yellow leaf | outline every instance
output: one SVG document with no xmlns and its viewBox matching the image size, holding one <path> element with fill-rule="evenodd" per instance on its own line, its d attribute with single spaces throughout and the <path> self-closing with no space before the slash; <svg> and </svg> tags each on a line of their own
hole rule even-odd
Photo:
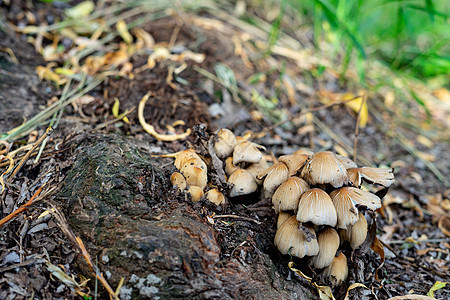
<svg viewBox="0 0 450 300">
<path fill-rule="evenodd" d="M 364 128 L 367 124 L 369 116 L 368 112 L 368 108 L 365 100 L 363 104 L 363 97 L 359 97 L 352 101 L 346 102 L 345 105 L 352 109 L 357 114 L 360 110 L 360 128 Z M 352 99 L 356 96 L 348 92 L 343 98 L 344 102 L 346 100 Z"/>
<path fill-rule="evenodd" d="M 368 287 L 363 284 L 359 283 L 353 283 L 347 290 L 346 295 L 344 300 L 349 300 L 349 291 L 358 287 L 362 287 L 366 289 L 367 289 L 371 290 Z"/>
<path fill-rule="evenodd" d="M 112 107 L 112 112 L 114 117 L 118 118 L 119 116 L 119 110 L 120 102 L 118 98 L 114 98 L 115 101 Z M 129 119 L 126 116 L 121 119 L 125 122 L 125 123 L 130 124 L 130 123 Z"/>
<path fill-rule="evenodd" d="M 88 16 L 94 10 L 95 6 L 93 1 L 85 1 L 71 8 L 65 10 L 66 15 L 72 19 L 76 19 Z"/>
<path fill-rule="evenodd" d="M 117 30 L 120 35 L 125 42 L 126 44 L 130 44 L 133 42 L 133 38 L 129 32 L 126 24 L 125 21 L 121 20 L 117 22 L 116 27 Z"/>
<path fill-rule="evenodd" d="M 328 286 L 320 286 L 316 283 L 312 281 L 312 278 L 304 274 L 299 270 L 293 267 L 294 264 L 291 260 L 288 264 L 288 267 L 294 272 L 305 279 L 309 282 L 318 290 L 319 296 L 321 300 L 335 300 L 334 296 L 333 296 L 331 288 Z"/>
<path fill-rule="evenodd" d="M 427 296 L 431 297 L 435 297 L 434 294 L 434 292 L 440 289 L 445 287 L 447 283 L 447 282 L 436 281 L 434 285 L 432 286 L 427 294 Z"/>
<path fill-rule="evenodd" d="M 75 74 L 76 73 L 72 70 L 67 68 L 55 68 L 55 73 L 66 76 L 70 76 Z"/>
</svg>

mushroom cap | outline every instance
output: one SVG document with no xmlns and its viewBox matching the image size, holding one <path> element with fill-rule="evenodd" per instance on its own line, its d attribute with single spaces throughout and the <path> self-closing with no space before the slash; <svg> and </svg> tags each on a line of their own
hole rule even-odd
<svg viewBox="0 0 450 300">
<path fill-rule="evenodd" d="M 238 167 L 233 164 L 233 159 L 232 157 L 228 157 L 225 161 L 225 172 L 227 176 L 229 176 L 235 171 L 240 168 Z"/>
<path fill-rule="evenodd" d="M 207 184 L 207 171 L 205 167 L 201 163 L 201 159 L 195 157 L 185 161 L 181 167 L 180 171 L 186 179 L 186 183 L 191 186 L 197 186 L 204 190 Z"/>
<path fill-rule="evenodd" d="M 304 154 L 293 154 L 289 155 L 285 155 L 278 158 L 278 161 L 283 162 L 286 164 L 289 170 L 289 176 L 292 176 L 299 171 L 306 161 L 308 160 L 309 156 Z"/>
<path fill-rule="evenodd" d="M 277 213 L 281 211 L 288 211 L 292 210 L 295 211 L 297 210 L 301 195 L 309 189 L 309 185 L 303 179 L 294 176 L 284 181 L 276 190 L 272 197 L 272 202 L 274 206 Z"/>
<path fill-rule="evenodd" d="M 270 193 L 273 193 L 280 184 L 287 180 L 289 175 L 289 171 L 287 166 L 286 164 L 282 162 L 278 162 L 273 165 L 264 171 L 258 174 L 257 179 L 262 179 L 265 175 L 266 177 L 263 184 L 264 189 Z"/>
<path fill-rule="evenodd" d="M 214 148 L 216 153 L 218 157 L 222 159 L 231 155 L 237 143 L 237 141 L 235 135 L 229 130 L 224 128 L 219 130 L 217 134 L 217 140 L 214 145 Z"/>
<path fill-rule="evenodd" d="M 314 155 L 314 152 L 308 149 L 304 148 L 300 148 L 300 149 L 294 152 L 293 154 L 298 154 L 312 156 Z"/>
<path fill-rule="evenodd" d="M 281 224 L 276 233 L 274 243 L 282 254 L 289 254 L 301 258 L 307 255 L 310 256 L 317 255 L 319 251 L 319 247 L 317 241 L 314 230 L 310 227 L 305 226 L 309 232 L 305 233 L 302 229 L 299 229 L 300 223 L 296 219 L 294 215 L 285 221 Z"/>
<path fill-rule="evenodd" d="M 331 184 L 334 188 L 340 187 L 347 183 L 348 179 L 346 169 L 344 165 L 332 152 L 326 151 L 317 153 L 310 158 L 305 164 L 301 172 L 301 177 L 305 179 L 309 183 L 312 185 L 321 184 Z"/>
<path fill-rule="evenodd" d="M 351 198 L 354 193 L 348 193 L 349 189 L 344 188 L 340 188 L 330 193 L 330 196 L 336 209 L 337 215 L 337 228 L 346 229 L 349 225 L 353 225 L 357 222 L 359 218 L 357 209 L 354 203 Z"/>
<path fill-rule="evenodd" d="M 371 183 L 378 184 L 379 184 L 385 187 L 388 187 L 393 184 L 395 180 L 393 172 L 393 169 L 389 168 L 377 168 L 367 167 L 363 167 L 359 169 L 360 174 L 363 179 Z"/>
<path fill-rule="evenodd" d="M 323 274 L 328 277 L 333 286 L 337 286 L 343 284 L 341 283 L 345 282 L 348 276 L 348 269 L 347 260 L 344 254 L 341 252 L 338 256 L 334 257 L 333 261 L 332 262 L 328 267 L 323 270 Z"/>
<path fill-rule="evenodd" d="M 223 194 L 218 189 L 214 188 L 215 189 L 210 189 L 206 194 L 206 199 L 215 204 L 218 206 L 225 203 L 225 198 Z"/>
<path fill-rule="evenodd" d="M 356 249 L 357 248 L 363 244 L 367 237 L 368 229 L 367 221 L 363 214 L 359 212 L 359 220 L 354 225 L 350 225 L 347 229 L 344 229 L 340 231 L 341 238 L 346 241 L 350 242 L 352 249 Z"/>
<path fill-rule="evenodd" d="M 339 234 L 332 228 L 327 228 L 320 232 L 317 236 L 319 247 L 319 253 L 311 259 L 310 264 L 316 268 L 320 269 L 330 265 L 332 262 L 335 256 L 340 243 Z"/>
<path fill-rule="evenodd" d="M 359 188 L 361 185 L 361 178 L 360 169 L 358 168 L 349 168 L 347 169 L 348 179 L 349 183 L 353 186 Z"/>
<path fill-rule="evenodd" d="M 206 165 L 194 149 L 188 149 L 180 152 L 176 155 L 176 158 L 174 164 L 177 169 L 180 170 L 185 161 L 186 161 L 192 158 L 197 158 L 199 161 L 203 166 L 206 170 Z"/>
<path fill-rule="evenodd" d="M 311 222 L 317 225 L 324 225 L 335 226 L 337 222 L 337 215 L 336 210 L 330 197 L 326 192 L 322 190 L 317 188 L 312 189 L 307 191 L 301 196 L 299 203 L 297 215 L 297 220 L 303 223 L 307 222 Z"/>
<path fill-rule="evenodd" d="M 252 193 L 256 191 L 258 187 L 256 182 L 251 174 L 247 170 L 243 169 L 238 169 L 231 174 L 228 179 L 228 182 L 234 184 L 230 192 L 230 197 L 234 197 L 248 194 Z"/>
<path fill-rule="evenodd" d="M 286 212 L 281 212 L 278 214 L 277 221 L 277 230 L 284 222 L 285 221 L 292 216 L 290 213 Z"/>
<path fill-rule="evenodd" d="M 257 178 L 259 173 L 260 173 L 269 168 L 269 165 L 265 159 L 261 159 L 261 161 L 260 162 L 256 164 L 252 164 L 246 168 L 245 169 L 250 172 L 258 185 L 260 185 L 264 182 L 262 180 Z"/>
<path fill-rule="evenodd" d="M 342 163 L 345 167 L 346 169 L 353 168 L 357 168 L 357 164 L 354 161 L 347 157 L 339 154 L 335 154 L 335 155 Z"/>
<path fill-rule="evenodd" d="M 236 165 L 241 162 L 252 163 L 258 163 L 260 162 L 262 158 L 262 154 L 260 150 L 265 150 L 265 148 L 264 147 L 252 142 L 248 141 L 242 141 L 235 146 L 233 153 L 233 164 Z"/>
<path fill-rule="evenodd" d="M 188 190 L 188 192 L 191 196 L 192 197 L 192 201 L 197 202 L 202 198 L 204 194 L 203 189 L 197 186 L 190 186 Z"/>
<path fill-rule="evenodd" d="M 352 201 L 354 205 L 360 205 L 365 206 L 372 210 L 375 210 L 381 207 L 381 201 L 379 197 L 372 193 L 353 187 L 343 187 L 333 192 L 335 192 L 339 191 L 340 197 L 346 197 Z"/>
<path fill-rule="evenodd" d="M 181 191 L 185 189 L 187 185 L 185 177 L 180 173 L 178 172 L 173 172 L 170 178 L 171 183 L 173 187 L 178 187 L 178 190 Z"/>
</svg>

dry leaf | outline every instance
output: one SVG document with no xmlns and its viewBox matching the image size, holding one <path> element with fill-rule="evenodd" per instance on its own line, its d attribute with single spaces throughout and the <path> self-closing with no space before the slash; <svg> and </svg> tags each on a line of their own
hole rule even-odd
<svg viewBox="0 0 450 300">
<path fill-rule="evenodd" d="M 299 270 L 293 267 L 294 264 L 291 260 L 288 265 L 289 268 L 294 272 L 305 279 L 313 285 L 318 291 L 320 299 L 325 300 L 335 300 L 334 296 L 333 296 L 331 288 L 328 286 L 320 286 L 318 285 L 314 282 L 312 282 L 312 278 L 304 274 Z"/>
<path fill-rule="evenodd" d="M 349 291 L 356 288 L 361 287 L 365 288 L 366 289 L 371 290 L 368 287 L 363 284 L 359 283 L 353 283 L 347 290 L 346 295 L 344 300 L 349 300 Z"/>
<path fill-rule="evenodd" d="M 377 281 L 381 281 L 380 280 L 378 276 L 378 270 L 384 265 L 385 257 L 384 248 L 380 241 L 379 241 L 377 237 L 374 237 L 371 247 L 372 250 L 380 255 L 381 260 L 381 264 L 380 265 L 377 269 L 375 273 L 375 278 Z"/>
</svg>

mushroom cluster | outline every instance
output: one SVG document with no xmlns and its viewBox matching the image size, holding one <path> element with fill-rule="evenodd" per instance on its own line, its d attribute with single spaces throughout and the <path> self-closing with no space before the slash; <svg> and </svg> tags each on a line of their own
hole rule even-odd
<svg viewBox="0 0 450 300">
<path fill-rule="evenodd" d="M 266 195 L 271 196 L 273 206 L 278 215 L 277 230 L 274 243 L 281 253 L 307 259 L 309 265 L 318 269 L 323 269 L 323 274 L 329 278 L 333 285 L 338 285 L 346 280 L 348 272 L 347 261 L 342 249 L 348 248 L 355 249 L 362 245 L 366 239 L 368 230 L 367 220 L 364 215 L 365 210 L 375 210 L 381 207 L 381 199 L 376 195 L 361 188 L 363 181 L 373 184 L 381 185 L 387 188 L 394 182 L 393 170 L 388 168 L 374 168 L 364 167 L 360 168 L 351 160 L 343 156 L 327 151 L 313 154 L 310 150 L 301 149 L 290 155 L 281 156 L 276 163 L 258 175 L 257 179 L 264 179 L 263 185 Z"/>
<path fill-rule="evenodd" d="M 234 135 L 229 129 L 220 129 L 214 136 L 214 147 L 213 151 L 219 162 L 223 173 L 226 174 L 224 179 L 229 184 L 229 188 L 219 188 L 212 182 L 208 182 L 208 173 L 207 164 L 194 149 L 190 149 L 182 151 L 176 154 L 174 165 L 180 172 L 174 172 L 171 176 L 171 183 L 181 191 L 188 188 L 187 192 L 191 195 L 193 201 L 198 201 L 204 197 L 217 205 L 225 204 L 225 197 L 222 191 L 228 196 L 232 198 L 254 193 L 258 191 L 258 186 L 263 182 L 257 179 L 258 174 L 269 167 L 261 151 L 266 149 L 264 147 L 250 141 L 248 136 L 240 137 Z M 209 166 L 214 163 L 208 161 Z M 207 190 L 206 194 L 203 193 Z"/>
</svg>

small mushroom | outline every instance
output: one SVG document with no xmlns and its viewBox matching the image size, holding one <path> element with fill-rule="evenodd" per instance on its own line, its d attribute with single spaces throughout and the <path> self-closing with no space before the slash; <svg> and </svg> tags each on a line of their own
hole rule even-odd
<svg viewBox="0 0 450 300">
<path fill-rule="evenodd" d="M 287 166 L 286 164 L 282 162 L 278 162 L 273 165 L 264 171 L 258 174 L 257 178 L 261 180 L 264 176 L 266 177 L 263 184 L 264 189 L 271 194 L 275 191 L 278 186 L 286 180 L 287 180 L 289 175 L 289 171 Z"/>
<path fill-rule="evenodd" d="M 214 148 L 216 153 L 218 157 L 222 159 L 231 155 L 237 143 L 236 137 L 235 136 L 230 130 L 226 129 L 221 129 L 217 134 L 217 140 L 214 145 Z"/>
<path fill-rule="evenodd" d="M 314 229 L 309 227 L 305 226 L 309 232 L 306 234 L 303 230 L 299 229 L 300 223 L 296 219 L 294 215 L 283 222 L 283 223 L 278 229 L 275 236 L 274 244 L 282 254 L 289 254 L 301 258 L 305 256 L 310 256 L 317 255 L 319 251 L 319 248 L 315 234 Z M 310 236 L 312 232 L 313 236 Z"/>
<path fill-rule="evenodd" d="M 277 229 L 288 219 L 292 216 L 290 213 L 285 212 L 281 212 L 278 214 L 277 221 Z"/>
<path fill-rule="evenodd" d="M 263 180 L 259 180 L 257 177 L 259 173 L 270 167 L 265 159 L 262 159 L 259 163 L 255 163 L 245 168 L 248 171 L 252 174 L 256 181 L 258 185 L 261 185 L 263 182 Z"/>
<path fill-rule="evenodd" d="M 239 143 L 235 146 L 233 153 L 233 164 L 236 165 L 239 163 L 243 162 L 250 163 L 258 163 L 260 162 L 262 158 L 262 154 L 260 150 L 265 150 L 265 148 L 264 147 L 252 142 L 248 141 L 244 141 Z"/>
<path fill-rule="evenodd" d="M 303 223 L 307 222 L 311 222 L 317 225 L 324 225 L 335 226 L 337 222 L 337 215 L 336 210 L 333 204 L 332 200 L 328 194 L 322 190 L 317 188 L 312 189 L 307 191 L 301 196 L 299 203 L 297 215 L 297 220 Z"/>
<path fill-rule="evenodd" d="M 330 193 L 330 196 L 336 209 L 337 215 L 337 228 L 345 229 L 349 226 L 354 224 L 359 220 L 358 211 L 354 203 L 351 199 L 352 193 L 348 193 L 349 189 L 341 188 Z"/>
<path fill-rule="evenodd" d="M 310 264 L 316 268 L 320 269 L 329 266 L 332 262 L 335 256 L 340 243 L 339 234 L 332 228 L 326 228 L 326 229 L 317 234 L 317 236 L 319 247 L 319 253 L 311 259 Z"/>
<path fill-rule="evenodd" d="M 227 176 L 229 176 L 235 171 L 240 168 L 238 167 L 233 164 L 233 159 L 232 157 L 228 157 L 225 161 L 225 172 Z"/>
<path fill-rule="evenodd" d="M 340 187 L 347 183 L 348 179 L 346 169 L 343 163 L 331 152 L 326 151 L 317 153 L 308 160 L 303 168 L 301 172 L 301 177 L 305 179 L 309 183 L 312 185 L 321 184 L 330 184 L 336 188 Z"/>
<path fill-rule="evenodd" d="M 323 274 L 328 277 L 333 286 L 338 286 L 345 282 L 348 276 L 348 269 L 347 260 L 344 254 L 341 252 L 338 256 L 334 257 L 333 261 L 332 262 L 328 267 L 324 269 Z"/>
<path fill-rule="evenodd" d="M 304 148 L 300 148 L 300 149 L 294 152 L 293 154 L 297 154 L 304 155 L 313 156 L 314 154 L 314 152 L 308 149 Z"/>
<path fill-rule="evenodd" d="M 181 191 L 185 189 L 187 185 L 186 180 L 182 174 L 178 172 L 173 172 L 170 178 L 171 183 L 173 187 L 178 187 L 178 190 Z"/>
<path fill-rule="evenodd" d="M 363 179 L 371 183 L 378 184 L 379 184 L 385 187 L 388 187 L 394 183 L 395 177 L 394 179 L 393 169 L 387 168 L 377 168 L 367 167 L 363 167 L 359 169 L 360 174 Z"/>
<path fill-rule="evenodd" d="M 225 198 L 223 194 L 218 189 L 214 188 L 215 189 L 210 189 L 206 194 L 206 199 L 215 204 L 218 206 L 225 203 Z"/>
<path fill-rule="evenodd" d="M 277 213 L 281 211 L 295 211 L 297 210 L 301 195 L 309 189 L 307 182 L 300 178 L 295 176 L 291 177 L 282 183 L 276 190 L 272 197 L 272 202 L 275 208 L 275 212 Z"/>
<path fill-rule="evenodd" d="M 335 154 L 335 155 L 342 163 L 345 167 L 346 169 L 353 168 L 357 168 L 357 164 L 354 161 L 347 157 L 339 154 Z"/>
<path fill-rule="evenodd" d="M 361 186 L 362 180 L 361 175 L 359 170 L 361 169 L 357 168 L 348 168 L 347 171 L 349 184 L 353 186 L 354 187 L 358 188 Z"/>
<path fill-rule="evenodd" d="M 199 161 L 200 159 L 196 158 L 192 158 L 186 161 L 185 161 L 180 170 L 186 179 L 186 183 L 191 186 L 197 186 L 203 189 L 207 186 L 207 171 Z"/>
<path fill-rule="evenodd" d="M 183 164 L 188 160 L 194 158 L 198 159 L 200 164 L 206 169 L 207 167 L 206 165 L 194 149 L 188 149 L 180 152 L 176 155 L 176 158 L 174 164 L 177 169 L 180 170 Z"/>
<path fill-rule="evenodd" d="M 258 187 L 252 175 L 247 170 L 243 169 L 238 169 L 231 174 L 228 179 L 228 182 L 234 184 L 230 192 L 230 197 L 234 197 L 248 194 L 252 193 L 256 191 Z"/>
<path fill-rule="evenodd" d="M 188 190 L 188 192 L 191 196 L 192 197 L 192 201 L 196 202 L 200 201 L 200 200 L 204 195 L 203 189 L 197 186 L 190 186 Z"/>
<path fill-rule="evenodd" d="M 350 225 L 347 229 L 340 230 L 340 234 L 343 240 L 350 242 L 350 245 L 354 250 L 363 244 L 367 237 L 368 229 L 367 221 L 363 214 L 359 212 L 359 220 L 354 225 Z"/>
<path fill-rule="evenodd" d="M 292 154 L 290 155 L 285 155 L 278 158 L 279 163 L 280 162 L 284 162 L 287 166 L 289 170 L 289 176 L 292 176 L 298 172 L 307 160 L 308 160 L 309 156 L 304 154 Z"/>
<path fill-rule="evenodd" d="M 381 207 L 381 201 L 379 197 L 371 193 L 357 188 L 351 187 L 344 187 L 332 192 L 341 197 L 345 197 L 351 200 L 353 204 L 365 206 L 372 210 L 375 210 Z"/>
</svg>

